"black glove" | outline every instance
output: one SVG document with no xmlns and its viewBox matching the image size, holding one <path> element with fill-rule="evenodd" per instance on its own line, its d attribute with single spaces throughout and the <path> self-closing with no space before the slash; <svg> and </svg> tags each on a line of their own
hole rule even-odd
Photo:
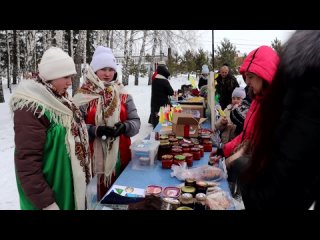
<svg viewBox="0 0 320 240">
<path fill-rule="evenodd" d="M 120 135 L 125 133 L 126 127 L 124 123 L 120 122 L 119 122 L 115 124 L 116 130 L 115 129 L 114 137 L 116 137 L 120 136 Z"/>
<path fill-rule="evenodd" d="M 98 126 L 96 130 L 96 136 L 101 138 L 103 136 L 110 137 L 114 137 L 115 133 L 115 129 L 117 128 L 106 126 Z"/>
<path fill-rule="evenodd" d="M 224 157 L 224 154 L 222 148 L 218 148 L 216 153 L 218 153 L 216 154 L 221 156 Z"/>
</svg>

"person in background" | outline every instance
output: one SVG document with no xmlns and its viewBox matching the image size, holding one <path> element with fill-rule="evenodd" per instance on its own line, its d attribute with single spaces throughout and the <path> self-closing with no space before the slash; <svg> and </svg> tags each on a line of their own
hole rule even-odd
<svg viewBox="0 0 320 240">
<path fill-rule="evenodd" d="M 320 86 L 318 78 L 320 74 L 320 31 L 306 31 L 296 31 L 284 45 L 280 54 L 280 61 L 277 73 L 257 112 L 257 118 L 251 143 L 248 148 L 252 154 L 246 163 L 238 181 L 244 204 L 246 209 L 285 209 L 300 210 L 314 209 L 319 210 L 320 184 L 320 175 L 319 170 L 320 166 L 319 155 L 320 129 L 320 109 L 319 105 L 320 95 Z"/>
<path fill-rule="evenodd" d="M 162 66 L 166 66 L 166 63 L 163 61 L 159 61 L 157 65 L 157 66 L 162 65 Z M 156 70 L 153 74 L 152 77 L 152 81 L 153 81 L 158 73 L 157 68 Z"/>
<path fill-rule="evenodd" d="M 227 106 L 224 110 L 224 112 L 226 116 L 221 116 L 217 122 L 215 124 L 215 129 L 218 129 L 221 133 L 221 141 L 222 143 L 226 143 L 230 141 L 236 136 L 237 136 L 235 132 L 237 126 L 230 120 L 230 114 L 232 110 L 237 108 L 240 104 L 241 106 L 242 100 L 246 97 L 245 92 L 243 88 L 239 87 L 235 88 L 232 94 L 232 103 Z"/>
<path fill-rule="evenodd" d="M 216 79 L 217 84 L 216 87 L 216 93 L 219 97 L 219 103 L 222 109 L 225 109 L 231 102 L 231 96 L 234 89 L 239 86 L 238 82 L 234 76 L 229 73 L 229 67 L 224 65 L 220 68 L 218 77 Z"/>
<path fill-rule="evenodd" d="M 10 101 L 11 110 L 14 114 L 15 148 L 15 167 L 17 184 L 20 198 L 20 207 L 24 210 L 33 210 L 37 209 L 48 210 L 84 210 L 86 205 L 85 196 L 86 186 L 91 178 L 91 165 L 89 155 L 89 139 L 85 122 L 83 120 L 79 109 L 73 104 L 68 95 L 67 90 L 72 84 L 72 77 L 76 72 L 73 59 L 61 49 L 56 47 L 52 47 L 44 52 L 39 65 L 39 74 L 37 79 L 25 80 L 21 82 L 15 91 Z"/>
<path fill-rule="evenodd" d="M 95 50 L 90 65 L 86 70 L 84 77 L 85 81 L 74 97 L 74 101 L 80 108 L 87 124 L 90 140 L 90 147 L 93 160 L 93 174 L 97 176 L 97 197 L 99 201 L 105 194 L 111 185 L 116 179 L 127 165 L 131 159 L 131 153 L 130 148 L 131 142 L 130 138 L 138 134 L 141 123 L 132 96 L 126 93 L 122 84 L 117 79 L 116 66 L 116 61 L 111 49 L 99 45 Z"/>
<path fill-rule="evenodd" d="M 209 69 L 207 65 L 203 65 L 202 68 L 201 74 L 199 80 L 198 87 L 200 91 L 201 87 L 208 84 L 208 81 Z"/>
<path fill-rule="evenodd" d="M 157 70 L 157 74 L 152 82 L 151 99 L 151 117 L 150 115 L 151 122 L 154 128 L 155 128 L 159 121 L 159 117 L 158 114 L 161 106 L 170 105 L 171 105 L 169 97 L 173 95 L 174 91 L 170 84 L 168 79 L 170 75 L 170 74 L 166 66 L 162 65 L 158 65 Z"/>
</svg>

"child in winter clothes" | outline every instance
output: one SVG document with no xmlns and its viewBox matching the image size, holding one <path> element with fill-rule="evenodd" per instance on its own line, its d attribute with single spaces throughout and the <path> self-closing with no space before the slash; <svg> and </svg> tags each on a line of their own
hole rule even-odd
<svg viewBox="0 0 320 240">
<path fill-rule="evenodd" d="M 140 128 L 140 120 L 132 96 L 125 92 L 121 83 L 117 80 L 116 63 L 114 56 L 110 48 L 99 46 L 95 50 L 90 67 L 86 68 L 85 81 L 74 97 L 74 101 L 80 108 L 83 113 L 88 129 L 90 140 L 90 145 L 93 161 L 93 174 L 97 174 L 97 179 L 98 183 L 97 190 L 97 197 L 99 201 L 104 196 L 108 189 L 127 165 L 131 159 L 131 153 L 130 148 L 131 142 L 130 138 L 138 133 Z"/>
<path fill-rule="evenodd" d="M 203 85 L 204 86 L 208 84 L 208 81 L 209 69 L 207 65 L 203 65 L 202 67 L 202 71 L 200 77 L 198 85 L 199 91 Z"/>
<path fill-rule="evenodd" d="M 239 87 L 235 88 L 232 94 L 232 103 L 227 106 L 224 110 L 224 112 L 226 116 L 221 116 L 217 122 L 215 124 L 215 128 L 219 130 L 221 133 L 221 141 L 222 143 L 226 143 L 233 139 L 236 135 L 235 133 L 236 127 L 236 126 L 230 119 L 230 112 L 238 107 L 242 102 L 242 101 L 246 96 L 245 92 L 243 88 Z"/>
</svg>

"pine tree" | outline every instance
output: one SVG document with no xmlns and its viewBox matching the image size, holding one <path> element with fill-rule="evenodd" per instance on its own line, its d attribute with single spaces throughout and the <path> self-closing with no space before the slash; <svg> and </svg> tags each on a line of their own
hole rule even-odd
<svg viewBox="0 0 320 240">
<path fill-rule="evenodd" d="M 232 44 L 229 40 L 225 38 L 221 43 L 221 46 L 218 46 L 218 48 L 216 51 L 215 68 L 219 68 L 220 67 L 224 64 L 227 63 L 231 72 L 234 73 L 236 72 L 236 59 L 237 55 L 236 46 Z"/>
<path fill-rule="evenodd" d="M 272 47 L 277 53 L 279 55 L 282 49 L 282 45 L 280 40 L 276 38 L 271 44 Z"/>
</svg>

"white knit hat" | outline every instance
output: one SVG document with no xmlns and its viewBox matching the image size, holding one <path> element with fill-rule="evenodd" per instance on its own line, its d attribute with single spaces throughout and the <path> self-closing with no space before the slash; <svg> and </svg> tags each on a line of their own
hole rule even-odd
<svg viewBox="0 0 320 240">
<path fill-rule="evenodd" d="M 107 67 L 114 69 L 116 72 L 117 68 L 116 60 L 113 54 L 111 49 L 106 47 L 100 46 L 98 46 L 95 51 L 92 58 L 90 65 L 94 72 Z"/>
<path fill-rule="evenodd" d="M 75 64 L 72 58 L 65 52 L 60 48 L 56 47 L 51 47 L 45 51 L 38 66 L 39 71 L 39 75 L 44 81 L 48 81 L 63 77 L 69 76 L 75 74 L 76 74 Z"/>
<path fill-rule="evenodd" d="M 232 97 L 238 97 L 242 99 L 244 99 L 246 96 L 245 90 L 243 88 L 237 87 L 233 90 L 232 95 Z"/>
<path fill-rule="evenodd" d="M 209 69 L 207 65 L 203 65 L 202 68 L 202 74 L 209 74 Z"/>
</svg>

